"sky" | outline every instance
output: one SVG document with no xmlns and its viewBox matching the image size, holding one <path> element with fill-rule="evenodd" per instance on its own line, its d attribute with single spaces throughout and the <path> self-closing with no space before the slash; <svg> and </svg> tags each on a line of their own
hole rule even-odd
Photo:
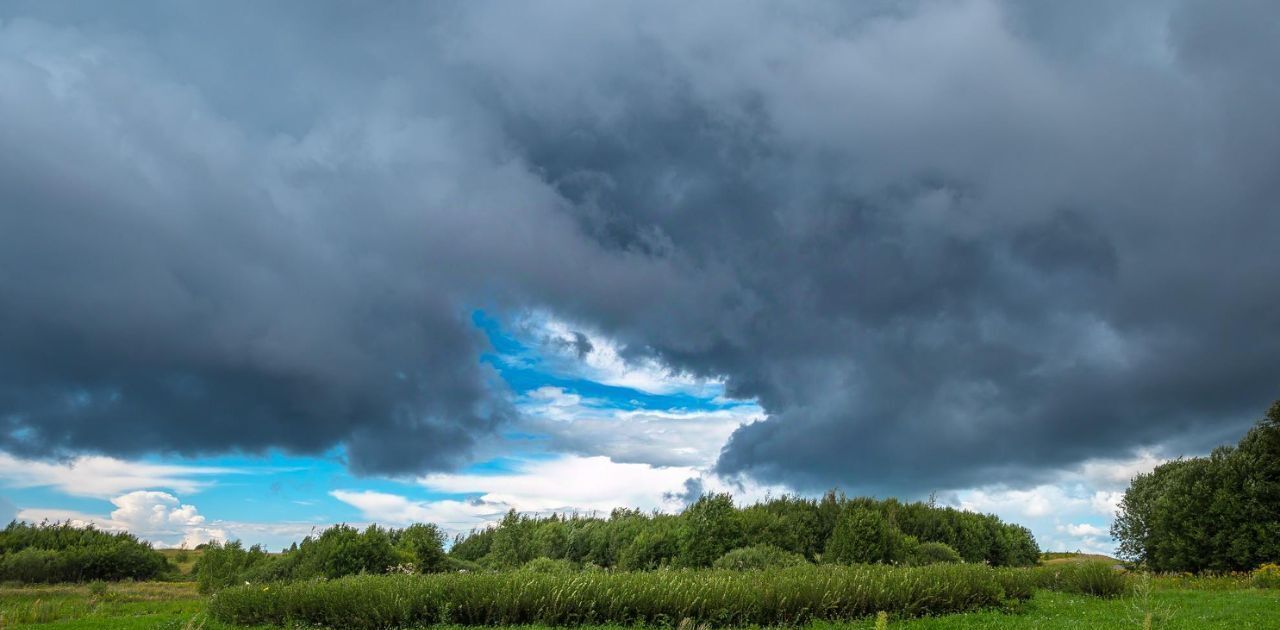
<svg viewBox="0 0 1280 630">
<path fill-rule="evenodd" d="M 1034 3 L 973 0 L 734 2 L 133 2 L 125 5 L 15 0 L 0 5 L 0 519 L 69 520 L 131 531 L 161 547 L 232 538 L 278 547 L 332 524 L 435 522 L 461 533 L 507 512 L 604 511 L 619 505 L 676 512 L 700 492 L 731 491 L 740 501 L 840 487 L 849 494 L 934 500 L 1029 525 L 1044 549 L 1111 551 L 1107 529 L 1127 480 L 1163 461 L 1236 441 L 1280 392 L 1280 172 L 1279 5 L 1263 0 Z"/>
</svg>

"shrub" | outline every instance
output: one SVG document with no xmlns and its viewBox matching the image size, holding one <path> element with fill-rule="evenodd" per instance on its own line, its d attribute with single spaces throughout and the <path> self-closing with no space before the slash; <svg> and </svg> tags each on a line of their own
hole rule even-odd
<svg viewBox="0 0 1280 630">
<path fill-rule="evenodd" d="M 533 573 L 571 573 L 577 571 L 577 567 L 570 562 L 562 559 L 553 559 L 552 558 L 536 558 L 525 564 L 520 570 Z"/>
<path fill-rule="evenodd" d="M 732 497 L 727 494 L 703 495 L 681 515 L 682 522 L 678 535 L 679 561 L 683 567 L 707 567 L 731 549 L 741 546 L 744 530 L 739 514 L 733 504 Z"/>
<path fill-rule="evenodd" d="M 1104 597 L 1117 597 L 1130 591 L 1128 575 L 1108 562 L 1082 562 L 1078 563 L 1055 565 L 1039 567 L 1029 570 L 1034 577 L 1034 581 L 1038 587 L 1050 590 Z"/>
<path fill-rule="evenodd" d="M 1273 563 L 1268 563 L 1254 570 L 1251 575 L 1251 582 L 1254 587 L 1261 588 L 1280 588 L 1280 565 Z"/>
<path fill-rule="evenodd" d="M 733 550 L 716 560 L 713 566 L 719 569 L 746 570 L 757 570 L 788 567 L 808 564 L 803 556 L 780 549 L 770 545 L 758 545 L 753 547 L 746 547 Z"/>
<path fill-rule="evenodd" d="M 393 530 L 390 535 L 397 548 L 403 551 L 411 560 L 418 572 L 429 573 L 445 571 L 449 569 L 446 561 L 447 557 L 443 549 L 444 534 L 435 524 L 413 524 L 402 530 Z"/>
<path fill-rule="evenodd" d="M 447 556 L 445 560 L 445 572 L 480 572 L 486 570 L 483 566 L 477 563 L 471 562 L 457 558 Z"/>
<path fill-rule="evenodd" d="M 958 552 L 945 543 L 935 542 L 921 543 L 909 556 L 909 563 L 914 566 L 923 566 L 933 564 L 960 563 L 962 559 Z"/>
<path fill-rule="evenodd" d="M 857 506 L 846 509 L 841 516 L 826 546 L 823 556 L 824 561 L 844 564 L 894 562 L 902 560 L 904 548 L 908 542 L 905 536 L 890 524 L 878 511 L 866 507 Z"/>
<path fill-rule="evenodd" d="M 672 625 L 683 620 L 719 626 L 775 626 L 865 618 L 883 610 L 904 617 L 960 612 L 1001 605 L 1009 596 L 1025 597 L 1031 592 L 1031 573 L 997 570 L 982 565 L 940 565 L 916 568 L 880 566 L 804 566 L 753 572 L 714 570 L 677 570 L 657 572 L 581 572 L 566 574 L 517 572 L 470 574 L 356 576 L 334 580 L 296 582 L 269 586 L 235 586 L 220 592 L 209 604 L 209 613 L 220 621 L 244 625 L 269 624 L 381 629 L 446 624 L 499 626 L 510 625 Z"/>
<path fill-rule="evenodd" d="M 300 578 L 323 577 L 332 578 L 362 573 L 383 573 L 400 563 L 387 531 L 373 524 L 362 531 L 346 525 L 338 525 L 324 530 L 319 537 L 306 537 L 296 551 L 289 554 L 293 565 L 289 577 Z"/>
<path fill-rule="evenodd" d="M 273 565 L 278 561 L 269 556 L 262 547 L 256 545 L 247 549 L 238 541 L 233 541 L 223 544 L 213 541 L 205 547 L 202 556 L 197 560 L 194 568 L 198 589 L 202 593 L 211 593 L 226 587 L 246 581 L 268 581 L 276 577 Z"/>
<path fill-rule="evenodd" d="M 94 580 L 151 579 L 163 573 L 168 567 L 165 557 L 128 533 L 106 533 L 92 527 L 82 528 L 63 523 L 32 525 L 14 521 L 0 532 L 0 581 L 37 582 L 81 582 Z"/>
<path fill-rule="evenodd" d="M 448 556 L 499 569 L 519 567 L 536 557 L 562 558 L 579 565 L 592 564 L 613 569 L 648 570 L 669 567 L 706 567 L 732 549 L 768 544 L 806 557 L 811 563 L 819 560 L 843 516 L 856 509 L 877 513 L 893 535 L 888 537 L 874 562 L 907 563 L 912 557 L 913 542 L 940 542 L 951 546 L 965 561 L 1000 566 L 1030 566 L 1037 563 L 1040 550 L 1028 529 L 1001 521 L 998 517 L 920 503 L 904 504 L 892 499 L 848 498 L 834 491 L 819 499 L 784 496 L 738 509 L 728 495 L 704 495 L 680 515 L 646 514 L 637 510 L 614 510 L 607 518 L 555 515 L 543 518 L 511 513 L 499 525 L 456 537 Z"/>
</svg>

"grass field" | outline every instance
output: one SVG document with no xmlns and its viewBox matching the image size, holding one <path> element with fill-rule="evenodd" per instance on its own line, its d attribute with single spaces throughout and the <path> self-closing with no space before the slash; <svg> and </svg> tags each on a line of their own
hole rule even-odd
<svg viewBox="0 0 1280 630">
<path fill-rule="evenodd" d="M 1245 581 L 1232 578 L 1156 578 L 1148 588 L 1122 598 L 1110 599 L 1043 591 L 1011 611 L 990 611 L 908 620 L 890 620 L 889 627 L 908 629 L 1014 629 L 1143 628 L 1144 619 L 1150 612 L 1154 629 L 1244 628 L 1280 628 L 1280 591 L 1248 588 Z M 235 627 L 218 623 L 206 614 L 206 598 L 197 593 L 193 583 L 117 583 L 105 587 L 71 586 L 0 587 L 0 628 L 81 629 L 122 629 L 227 630 Z M 849 623 L 816 623 L 807 627 L 817 630 L 849 630 L 876 627 L 873 619 Z"/>
</svg>

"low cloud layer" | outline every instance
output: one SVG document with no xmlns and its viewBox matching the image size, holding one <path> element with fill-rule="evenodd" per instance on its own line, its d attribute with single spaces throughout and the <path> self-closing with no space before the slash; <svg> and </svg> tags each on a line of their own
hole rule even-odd
<svg viewBox="0 0 1280 630">
<path fill-rule="evenodd" d="M 115 6 L 12 1 L 0 14 L 0 350 L 0 449 L 25 457 L 284 450 L 315 454 L 342 445 L 355 472 L 391 474 L 452 470 L 503 428 L 520 423 L 515 397 L 480 357 L 488 346 L 470 319 L 475 308 L 514 323 L 535 312 L 587 327 L 611 341 L 606 371 L 626 362 L 722 383 L 730 396 L 757 400 L 767 417 L 735 431 L 718 459 L 717 473 L 812 490 L 835 485 L 881 493 L 981 486 L 997 478 L 1032 487 L 1052 470 L 1164 443 L 1195 451 L 1240 431 L 1280 392 L 1280 260 L 1277 256 L 1280 80 L 1268 62 L 1280 55 L 1280 6 L 1266 2 L 1013 5 L 999 1 L 901 3 L 502 4 L 384 5 L 375 10 L 334 3 L 274 3 L 249 17 L 186 1 Z M 566 336 L 583 358 L 597 350 Z"/>
</svg>

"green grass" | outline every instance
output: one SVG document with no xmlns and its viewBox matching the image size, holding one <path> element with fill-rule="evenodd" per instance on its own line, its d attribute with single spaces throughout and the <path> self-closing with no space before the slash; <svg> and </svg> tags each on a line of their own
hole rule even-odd
<svg viewBox="0 0 1280 630">
<path fill-rule="evenodd" d="M 206 608 L 207 598 L 198 594 L 192 582 L 124 582 L 108 584 L 104 592 L 95 595 L 89 585 L 0 586 L 0 629 L 23 628 L 58 629 L 186 629 L 223 630 L 231 627 L 208 618 Z"/>
<path fill-rule="evenodd" d="M 1152 628 L 1156 630 L 1249 629 L 1280 628 L 1280 591 L 1246 590 L 1228 591 L 1163 590 L 1154 592 L 1149 599 L 1143 600 L 1132 596 L 1110 599 L 1046 591 L 1039 591 L 1035 597 L 1012 612 L 987 611 L 910 620 L 891 620 L 890 628 L 909 630 L 955 629 L 971 630 L 982 629 L 1016 630 L 1141 629 L 1147 612 L 1152 613 Z M 874 619 L 852 624 L 813 624 L 812 630 L 845 630 L 874 628 Z"/>
<path fill-rule="evenodd" d="M 1280 590 L 1250 589 L 1247 577 L 1234 576 L 1212 577 L 1163 576 L 1148 580 L 1136 579 L 1135 593 L 1111 599 L 1042 590 L 1012 610 L 991 610 L 916 619 L 890 618 L 888 628 L 916 630 L 935 629 L 1051 630 L 1060 629 L 1140 629 L 1145 615 L 1151 612 L 1154 630 L 1280 628 Z M 207 615 L 206 598 L 195 592 L 194 583 L 112 583 L 102 596 L 94 596 L 87 585 L 0 587 L 0 628 L 125 630 L 231 630 L 239 627 L 219 623 Z M 858 630 L 875 628 L 873 617 L 849 622 L 810 624 L 806 630 Z M 467 630 L 456 626 L 437 626 L 436 630 Z M 623 630 L 620 626 L 596 626 L 600 630 Z M 524 630 L 538 630 L 533 626 L 524 626 Z M 686 626 L 686 630 L 697 630 L 696 626 Z"/>
<path fill-rule="evenodd" d="M 910 568 L 875 565 L 841 566 L 802 566 L 761 571 L 701 569 L 646 572 L 506 573 L 355 576 L 330 580 L 234 586 L 219 592 L 209 604 L 212 617 L 233 623 L 281 623 L 290 621 L 373 630 L 455 622 L 475 626 L 539 624 L 557 625 L 638 624 L 669 625 L 685 619 L 714 626 L 768 626 L 802 624 L 815 619 L 837 620 L 856 619 L 884 611 L 913 617 L 998 607 L 1010 599 L 1032 596 L 1034 577 L 1031 572 L 952 564 Z"/>
<path fill-rule="evenodd" d="M 1046 565 L 1065 564 L 1085 562 L 1106 562 L 1114 564 L 1121 564 L 1119 560 L 1109 556 L 1098 554 L 1088 554 L 1077 552 L 1044 552 L 1041 556 L 1041 564 Z"/>
</svg>

